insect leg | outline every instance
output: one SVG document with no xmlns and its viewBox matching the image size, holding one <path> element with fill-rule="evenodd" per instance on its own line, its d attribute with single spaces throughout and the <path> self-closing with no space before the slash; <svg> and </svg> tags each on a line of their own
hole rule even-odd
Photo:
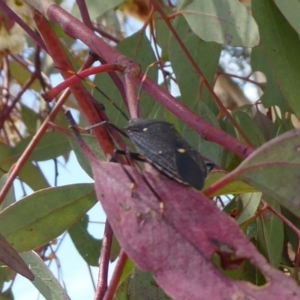
<svg viewBox="0 0 300 300">
<path fill-rule="evenodd" d="M 213 170 L 215 166 L 215 164 L 213 162 L 209 161 L 205 161 L 206 169 L 207 167 L 207 172 L 209 172 Z"/>
<path fill-rule="evenodd" d="M 131 195 L 132 197 L 135 189 L 136 184 L 134 178 L 132 176 L 124 166 L 122 162 L 121 163 L 118 157 L 118 154 L 123 155 L 129 158 L 130 160 L 130 158 L 127 153 L 129 153 L 126 151 L 115 149 L 113 155 L 113 159 L 114 161 L 119 163 L 121 166 L 123 170 L 130 180 L 131 182 L 131 188 L 130 186 L 131 191 Z"/>
<path fill-rule="evenodd" d="M 164 210 L 165 206 L 164 203 L 162 199 L 157 193 L 151 185 L 146 177 L 143 173 L 141 167 L 135 162 L 137 161 L 141 161 L 146 162 L 144 158 L 138 153 L 136 153 L 128 151 L 119 150 L 115 150 L 115 153 L 119 154 L 124 155 L 130 159 L 131 164 L 137 166 L 137 167 L 139 170 L 142 177 L 142 178 L 150 190 L 155 196 L 158 200 L 160 206 L 160 210 L 162 214 L 164 213 L 165 209 Z M 124 171 L 133 183 L 132 191 L 134 191 L 135 185 L 136 184 L 134 181 L 134 180 L 127 170 L 124 167 L 122 163 L 121 165 Z"/>
</svg>

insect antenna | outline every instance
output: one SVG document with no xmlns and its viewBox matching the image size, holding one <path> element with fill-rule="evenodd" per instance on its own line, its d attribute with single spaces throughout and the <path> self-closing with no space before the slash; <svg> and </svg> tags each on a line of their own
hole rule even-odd
<svg viewBox="0 0 300 300">
<path fill-rule="evenodd" d="M 142 88 L 143 84 L 147 78 L 147 75 L 150 69 L 159 63 L 160 62 L 159 60 L 157 61 L 152 63 L 148 65 L 145 72 L 142 77 L 141 82 L 138 89 L 137 97 L 136 102 L 137 100 L 137 110 L 136 115 L 139 116 L 140 116 L 139 112 L 140 110 L 139 106 L 140 98 L 142 90 Z"/>
</svg>

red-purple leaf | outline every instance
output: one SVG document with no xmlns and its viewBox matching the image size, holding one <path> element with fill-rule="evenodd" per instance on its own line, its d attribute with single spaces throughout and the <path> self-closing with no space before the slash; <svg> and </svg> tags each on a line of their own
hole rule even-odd
<svg viewBox="0 0 300 300">
<path fill-rule="evenodd" d="M 163 201 L 165 210 L 162 214 L 159 201 L 138 172 L 130 167 L 125 167 L 134 179 L 135 189 L 131 189 L 132 182 L 119 164 L 100 162 L 88 155 L 94 174 L 96 193 L 108 217 L 110 223 L 122 247 L 138 266 L 143 270 L 152 271 L 159 285 L 174 299 L 208 299 L 212 296 L 216 299 L 233 298 L 238 296 L 268 299 L 273 299 L 277 297 L 281 299 L 288 299 L 295 295 L 300 295 L 300 291 L 295 282 L 276 269 L 272 269 L 265 259 L 244 235 L 237 225 L 235 221 L 219 210 L 210 199 L 206 198 L 202 193 L 171 180 L 161 175 L 144 172 L 147 180 Z M 222 249 L 229 249 L 235 253 L 236 258 L 248 258 L 264 274 L 268 284 L 259 288 L 246 282 L 230 280 L 211 262 L 211 256 L 215 251 L 222 252 Z"/>
</svg>

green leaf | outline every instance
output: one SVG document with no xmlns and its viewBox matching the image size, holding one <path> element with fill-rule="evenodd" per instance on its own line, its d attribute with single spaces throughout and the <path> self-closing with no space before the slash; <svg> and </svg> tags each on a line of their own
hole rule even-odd
<svg viewBox="0 0 300 300">
<path fill-rule="evenodd" d="M 266 211 L 257 219 L 258 237 L 258 247 L 268 260 L 273 267 L 278 268 L 280 264 L 281 260 L 284 240 L 284 233 L 283 222 L 276 216 L 270 211 Z M 268 202 L 276 211 L 280 213 L 280 205 L 273 200 L 269 198 Z"/>
<path fill-rule="evenodd" d="M 82 152 L 82 151 L 78 142 L 74 137 L 69 137 L 69 141 L 74 152 L 80 165 L 85 172 L 93 179 L 93 175 L 88 161 Z M 94 135 L 86 134 L 82 134 L 81 136 L 90 149 L 99 160 L 105 160 L 105 156 L 102 150 L 99 145 L 98 141 Z"/>
<path fill-rule="evenodd" d="M 278 136 L 285 133 L 286 132 L 294 129 L 295 128 L 292 122 L 290 115 L 289 115 L 285 117 L 287 118 L 282 119 L 276 118 L 276 122 L 275 120 L 273 131 L 274 137 Z"/>
<path fill-rule="evenodd" d="M 259 34 L 258 27 L 255 21 L 247 10 L 244 5 L 235 0 L 220 1 L 218 0 L 205 0 L 199 1 L 197 0 L 185 7 L 182 13 L 193 31 L 202 39 L 206 41 L 211 41 L 236 47 L 253 47 L 259 44 Z"/>
<path fill-rule="evenodd" d="M 63 155 L 71 151 L 70 145 L 66 136 L 58 132 L 47 132 L 42 138 L 39 142 L 37 146 L 35 147 L 34 151 L 30 157 L 31 160 L 36 161 L 43 161 L 57 158 L 59 156 Z M 12 154 L 12 160 L 15 155 L 15 160 L 23 153 L 32 139 L 32 137 L 28 137 L 23 140 L 13 149 Z"/>
<path fill-rule="evenodd" d="M 34 191 L 42 189 L 49 187 L 49 183 L 46 179 L 44 174 L 39 167 L 34 165 L 33 163 L 26 163 L 21 170 L 19 174 L 19 179 L 29 185 Z"/>
<path fill-rule="evenodd" d="M 275 200 L 298 216 L 300 216 L 299 193 L 300 162 L 299 148 L 300 140 L 300 130 L 292 130 L 266 143 L 255 151 L 229 176 L 233 176 L 244 181 L 258 190 L 271 197 Z"/>
<path fill-rule="evenodd" d="M 287 102 L 298 118 L 300 117 L 300 104 L 298 100 L 298 97 L 300 93 L 300 87 L 298 78 L 299 74 L 300 64 L 299 55 L 300 43 L 298 35 L 282 15 L 272 0 L 267 0 L 263 1 L 259 0 L 253 0 L 252 5 L 253 15 L 257 22 L 260 28 L 261 40 L 260 44 L 266 56 L 265 60 L 268 64 L 268 68 L 271 72 L 273 77 L 285 100 Z M 267 81 L 270 80 L 268 76 Z"/>
<path fill-rule="evenodd" d="M 207 105 L 210 105 L 208 100 L 213 101 L 210 98 L 206 99 L 208 95 L 204 93 L 205 88 L 201 88 L 202 84 L 202 80 L 196 72 L 191 62 L 187 57 L 173 35 L 171 35 L 169 42 L 169 53 L 170 59 L 180 90 L 182 102 L 191 109 L 201 100 L 206 102 Z M 212 85 L 214 81 L 214 77 L 218 67 L 218 64 L 221 51 L 221 46 L 215 43 L 211 43 L 205 42 L 192 32 L 190 30 L 187 23 L 184 18 L 178 17 L 174 24 L 174 28 L 189 52 L 196 64 L 202 72 L 210 84 Z"/>
<path fill-rule="evenodd" d="M 265 143 L 265 139 L 261 131 L 261 130 L 251 117 L 246 113 L 242 111 L 238 110 L 235 110 L 232 115 L 237 122 L 241 129 L 256 149 L 258 147 Z M 240 135 L 238 131 L 236 129 L 236 133 L 239 138 L 239 139 L 243 141 L 243 139 Z"/>
<path fill-rule="evenodd" d="M 224 170 L 230 170 L 228 171 L 235 169 L 240 163 L 242 161 L 241 158 L 236 155 L 230 151 L 223 149 L 222 161 L 221 166 Z M 221 129 L 229 134 L 234 137 L 236 137 L 236 132 L 234 127 L 231 122 L 228 118 L 224 118 L 218 121 Z"/>
<path fill-rule="evenodd" d="M 121 28 L 122 24 L 123 26 L 123 21 L 119 18 L 117 17 L 119 16 L 116 12 L 115 10 L 109 10 L 102 15 L 96 18 L 95 22 L 98 24 L 106 22 L 105 23 L 107 28 L 113 28 L 113 31 L 114 37 L 120 40 L 124 39 L 123 31 L 123 27 Z"/>
<path fill-rule="evenodd" d="M 133 273 L 135 269 L 135 265 L 133 261 L 132 260 L 128 258 L 126 262 L 125 266 L 123 270 L 122 275 L 120 279 L 119 284 L 120 284 L 124 281 Z"/>
<path fill-rule="evenodd" d="M 19 179 L 27 184 L 34 190 L 36 190 L 48 187 L 48 183 L 40 169 L 36 166 L 29 162 L 22 167 L 22 168 L 19 174 Z M 19 157 L 13 154 L 14 149 L 4 144 L 0 143 L 0 164 L 1 166 L 0 173 L 4 174 L 9 171 L 12 165 L 16 162 Z M 1 170 L 1 169 L 5 171 L 5 173 Z M 30 174 L 30 176 L 27 175 Z"/>
<path fill-rule="evenodd" d="M 274 0 L 274 2 L 277 6 L 278 8 L 285 17 L 292 27 L 296 30 L 299 35 L 300 33 L 299 15 L 300 13 L 300 4 L 299 0 L 289 0 L 288 2 L 279 0 Z"/>
<path fill-rule="evenodd" d="M 128 286 L 128 282 L 129 284 L 131 274 L 135 271 L 135 266 L 133 262 L 128 258 L 126 262 L 125 266 L 123 270 L 121 278 L 120 277 L 118 288 L 115 297 L 115 299 L 122 300 L 122 299 L 127 300 L 128 298 L 128 290 L 127 292 Z"/>
<path fill-rule="evenodd" d="M 249 193 L 243 194 L 240 196 L 243 207 L 243 208 L 237 220 L 238 224 L 240 225 L 246 222 L 254 216 L 257 211 L 258 208 L 261 200 L 262 194 L 262 193 L 257 192 L 255 193 Z"/>
<path fill-rule="evenodd" d="M 262 97 L 261 95 L 261 100 L 263 104 L 267 109 L 275 105 L 279 107 L 282 113 L 290 110 L 288 104 L 285 100 L 284 96 L 280 88 L 269 64 L 267 55 L 264 50 L 262 45 L 254 48 L 251 53 L 251 63 L 253 71 L 258 71 L 263 72 L 267 79 L 263 93 Z"/>
<path fill-rule="evenodd" d="M 131 299 L 142 299 L 163 300 L 163 299 L 167 300 L 171 299 L 164 292 L 155 282 L 153 276 L 150 272 L 143 272 L 137 269 L 136 269 L 132 276 L 128 277 L 127 280 L 122 283 L 119 287 L 117 293 L 117 299 L 128 299 L 127 295 L 130 295 Z"/>
<path fill-rule="evenodd" d="M 284 224 L 284 231 L 286 232 L 286 236 L 285 236 L 291 245 L 292 249 L 295 253 L 298 251 L 299 238 L 297 232 L 296 232 L 290 227 L 286 224 Z M 291 212 L 283 207 L 282 206 L 281 211 L 282 215 L 286 218 L 294 225 L 298 228 L 300 228 L 300 221 L 298 217 L 296 216 Z"/>
<path fill-rule="evenodd" d="M 14 188 L 12 185 L 9 190 L 4 199 L 4 200 L 0 205 L 0 211 L 7 207 L 16 201 L 15 197 Z M 0 179 L 0 191 L 1 191 L 8 178 L 9 175 L 8 174 L 4 174 Z"/>
<path fill-rule="evenodd" d="M 41 259 L 35 252 L 27 252 L 21 254 L 21 256 L 25 262 L 29 265 L 35 277 L 35 279 L 32 283 L 44 297 L 48 300 L 70 300 L 66 292 L 52 273 L 49 268 Z"/>
<path fill-rule="evenodd" d="M 169 61 L 169 45 L 170 31 L 164 19 L 160 18 L 158 13 L 156 12 L 154 15 L 155 21 L 154 26 L 155 24 L 155 29 L 157 42 L 158 44 L 162 50 L 161 57 L 164 62 Z"/>
<path fill-rule="evenodd" d="M 0 161 L 1 169 L 0 171 L 4 174 L 6 174 L 2 172 L 3 169 L 8 172 L 8 168 L 12 165 L 10 163 L 8 166 L 9 156 L 11 152 L 11 147 L 5 144 L 0 142 Z"/>
<path fill-rule="evenodd" d="M 273 137 L 272 134 L 273 124 L 272 120 L 260 111 L 258 110 L 255 114 L 253 118 L 253 120 L 260 130 L 265 140 L 269 140 Z"/>
<path fill-rule="evenodd" d="M 117 259 L 120 253 L 121 247 L 116 237 L 115 236 L 114 234 L 113 237 L 111 246 L 110 257 L 110 261 L 113 262 Z"/>
<path fill-rule="evenodd" d="M 266 280 L 264 276 L 258 267 L 253 265 L 250 261 L 247 260 L 245 263 L 244 268 L 243 276 L 242 280 L 245 282 L 253 283 L 256 286 L 261 286 L 265 284 L 266 284 Z"/>
<path fill-rule="evenodd" d="M 170 60 L 180 89 L 181 96 L 179 100 L 190 109 L 204 118 L 204 119 L 218 127 L 219 126 L 215 116 L 218 112 L 215 102 L 211 97 L 206 87 L 202 84 L 202 80 L 196 72 L 190 61 L 186 56 L 174 37 L 170 34 L 169 49 Z M 217 69 L 221 50 L 221 46 L 215 43 L 204 42 L 190 30 L 186 21 L 183 17 L 178 17 L 174 24 L 174 28 L 191 55 L 196 64 L 203 73 L 209 84 L 213 85 L 215 74 Z M 182 128 L 182 134 L 186 140 L 206 157 L 214 161 L 215 163 L 220 164 L 221 160 L 221 156 L 223 149 L 217 145 L 203 140 L 199 134 L 192 130 L 187 126 L 176 119 L 169 118 L 168 121 L 174 124 L 178 124 L 178 129 Z M 164 112 L 164 116 L 168 115 Z"/>
<path fill-rule="evenodd" d="M 200 135 L 185 124 L 184 123 L 182 131 L 182 136 L 197 150 L 205 157 L 211 160 L 218 165 L 220 165 L 222 160 L 223 149 L 220 145 L 204 140 Z M 193 111 L 199 114 L 207 121 L 212 124 L 216 127 L 219 127 L 218 121 L 213 113 L 204 102 L 198 102 L 192 110 Z"/>
<path fill-rule="evenodd" d="M 86 214 L 83 219 L 78 222 L 69 229 L 68 232 L 76 248 L 84 260 L 90 265 L 95 266 L 99 266 L 99 260 L 101 245 L 101 240 L 96 239 L 91 235 L 89 234 L 88 230 L 88 226 L 89 218 Z"/>
<path fill-rule="evenodd" d="M 96 202 L 93 184 L 76 184 L 45 189 L 34 193 L 24 198 L 5 209 L 0 214 L 0 232 L 5 238 L 18 252 L 22 252 L 35 249 L 47 243 L 57 237 L 79 220 Z"/>
<path fill-rule="evenodd" d="M 225 186 L 221 189 L 217 190 L 214 194 L 210 195 L 211 197 L 223 195 L 228 195 L 232 194 L 234 195 L 236 194 L 253 193 L 258 191 L 251 186 L 242 181 L 233 181 Z M 203 191 L 204 191 L 214 183 L 226 176 L 227 172 L 218 170 L 214 170 L 209 173 L 209 174 L 205 182 L 205 187 L 204 185 Z"/>
<path fill-rule="evenodd" d="M 26 126 L 27 130 L 29 134 L 34 134 L 36 131 L 38 127 L 38 121 L 40 120 L 40 116 L 35 112 L 31 109 L 25 105 L 21 104 L 22 110 L 22 118 Z"/>
<path fill-rule="evenodd" d="M 24 86 L 25 84 L 32 75 L 32 73 L 27 69 L 22 67 L 21 68 L 19 63 L 13 60 L 9 61 L 9 66 L 10 76 L 16 80 L 21 86 Z M 36 78 L 30 86 L 30 89 L 32 89 L 38 92 L 42 91 L 42 87 L 39 80 Z"/>
</svg>

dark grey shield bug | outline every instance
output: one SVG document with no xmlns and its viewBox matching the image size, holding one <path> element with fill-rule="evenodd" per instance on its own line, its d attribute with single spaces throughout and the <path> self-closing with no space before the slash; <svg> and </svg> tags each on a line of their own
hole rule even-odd
<svg viewBox="0 0 300 300">
<path fill-rule="evenodd" d="M 143 119 L 137 118 L 129 121 L 128 125 L 124 130 L 140 155 L 160 172 L 183 184 L 192 186 L 199 190 L 203 188 L 206 176 L 207 176 L 207 167 L 200 153 L 193 148 L 178 132 L 172 124 L 167 122 L 153 119 Z"/>
</svg>

